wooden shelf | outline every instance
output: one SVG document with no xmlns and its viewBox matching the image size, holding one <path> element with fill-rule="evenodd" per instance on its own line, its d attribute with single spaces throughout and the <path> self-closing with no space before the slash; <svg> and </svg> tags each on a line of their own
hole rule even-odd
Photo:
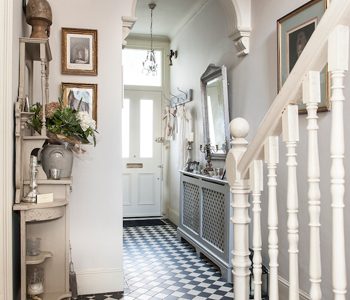
<svg viewBox="0 0 350 300">
<path fill-rule="evenodd" d="M 50 179 L 38 179 L 37 182 L 38 185 L 71 185 L 72 183 L 72 179 L 71 177 L 69 178 L 62 178 L 58 180 Z M 24 183 L 24 185 L 29 185 L 30 183 L 30 181 L 29 180 L 25 180 Z"/>
<path fill-rule="evenodd" d="M 26 203 L 22 202 L 17 204 L 14 204 L 13 209 L 16 210 L 24 210 L 41 209 L 59 207 L 64 206 L 68 204 L 68 200 L 66 199 L 56 199 L 52 202 L 48 203 L 39 203 L 41 204 L 33 203 Z"/>
<path fill-rule="evenodd" d="M 40 251 L 42 252 L 39 255 L 35 256 L 26 256 L 26 264 L 29 265 L 35 265 L 43 263 L 46 259 L 53 257 L 53 254 L 51 252 L 45 251 Z"/>
<path fill-rule="evenodd" d="M 26 54 L 28 59 L 35 61 L 40 61 L 40 44 L 45 44 L 46 57 L 48 61 L 52 61 L 52 57 L 48 39 L 22 37 L 19 41 L 25 43 L 26 47 Z"/>
<path fill-rule="evenodd" d="M 44 140 L 48 139 L 47 136 L 41 135 L 35 135 L 33 136 L 23 136 L 23 140 Z"/>
</svg>

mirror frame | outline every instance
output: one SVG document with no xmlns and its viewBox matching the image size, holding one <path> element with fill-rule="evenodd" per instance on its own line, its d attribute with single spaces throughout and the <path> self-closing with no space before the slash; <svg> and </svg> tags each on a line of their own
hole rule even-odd
<svg viewBox="0 0 350 300">
<path fill-rule="evenodd" d="M 213 65 L 215 64 L 210 64 L 200 78 L 201 82 L 202 106 L 203 121 L 204 135 L 204 144 L 210 144 L 209 129 L 208 115 L 207 98 L 207 94 L 206 87 L 208 82 L 218 77 L 222 76 L 223 91 L 224 103 L 224 116 L 225 138 L 226 146 L 225 153 L 216 153 L 212 151 L 211 152 L 212 159 L 218 159 L 225 160 L 228 152 L 230 143 L 229 124 L 229 116 L 228 93 L 227 70 L 225 65 L 219 66 Z"/>
</svg>

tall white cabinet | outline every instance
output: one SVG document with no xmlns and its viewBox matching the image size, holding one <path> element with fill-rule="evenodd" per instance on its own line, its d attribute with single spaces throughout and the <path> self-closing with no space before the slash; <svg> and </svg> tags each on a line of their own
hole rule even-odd
<svg viewBox="0 0 350 300">
<path fill-rule="evenodd" d="M 49 93 L 49 63 L 51 59 L 51 53 L 48 39 L 20 38 L 20 57 L 19 98 L 15 108 L 16 162 L 16 197 L 13 209 L 20 214 L 21 270 L 21 300 L 27 299 L 27 287 L 28 283 L 27 272 L 29 267 L 37 265 L 44 269 L 44 293 L 40 296 L 45 300 L 69 299 L 71 295 L 69 291 L 69 212 L 68 205 L 72 182 L 71 178 L 65 178 L 58 180 L 49 180 L 39 165 L 37 180 L 39 194 L 53 193 L 53 202 L 39 204 L 35 203 L 24 203 L 22 200 L 30 189 L 30 171 L 29 166 L 31 151 L 36 148 L 41 148 L 47 138 L 45 128 L 39 136 L 26 127 L 26 123 L 31 113 L 21 111 L 26 93 L 32 102 L 41 102 L 43 106 L 48 103 Z M 33 256 L 26 255 L 27 237 L 37 237 L 41 239 L 41 251 L 39 255 Z M 40 74 L 41 96 L 33 101 L 33 90 L 34 74 Z M 39 67 L 39 72 L 33 70 Z"/>
</svg>

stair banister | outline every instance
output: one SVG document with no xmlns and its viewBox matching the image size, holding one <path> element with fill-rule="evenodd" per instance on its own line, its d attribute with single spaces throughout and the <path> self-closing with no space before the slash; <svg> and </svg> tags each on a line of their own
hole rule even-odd
<svg viewBox="0 0 350 300">
<path fill-rule="evenodd" d="M 350 0 L 332 0 L 330 5 L 323 16 L 315 31 L 311 37 L 298 60 L 279 93 L 276 97 L 262 121 L 254 138 L 249 145 L 245 153 L 239 162 L 238 167 L 238 172 L 244 175 L 248 170 L 252 161 L 258 157 L 268 136 L 274 135 L 282 133 L 278 127 L 282 113 L 288 104 L 293 103 L 292 99 L 297 99 L 300 94 L 300 90 L 303 79 L 309 70 L 317 71 L 321 71 L 325 65 L 327 60 L 327 44 L 328 38 L 331 33 L 338 24 L 350 24 Z"/>
</svg>

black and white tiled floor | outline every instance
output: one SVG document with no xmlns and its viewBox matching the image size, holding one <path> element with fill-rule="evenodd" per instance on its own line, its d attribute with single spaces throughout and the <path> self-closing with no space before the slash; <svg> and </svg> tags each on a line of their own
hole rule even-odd
<svg viewBox="0 0 350 300">
<path fill-rule="evenodd" d="M 124 263 L 125 279 L 126 283 L 124 297 L 125 300 L 131 300 L 138 299 L 143 300 L 152 299 L 194 299 L 198 300 L 213 299 L 233 299 L 232 285 L 222 280 L 218 268 L 209 261 L 204 259 L 198 258 L 194 249 L 188 243 L 178 241 L 176 234 L 176 228 L 170 224 L 157 226 L 124 227 Z"/>
<path fill-rule="evenodd" d="M 219 269 L 209 261 L 204 258 L 198 258 L 193 247 L 186 242 L 179 242 L 176 236 L 176 228 L 168 222 L 166 225 L 148 226 L 124 227 L 124 264 L 125 282 L 124 297 L 121 299 L 130 300 L 155 300 L 164 299 L 168 300 L 183 299 L 205 300 L 210 299 L 233 299 L 232 284 L 226 283 L 221 277 Z M 119 294 L 108 294 L 104 295 L 96 295 L 94 299 L 85 297 L 80 299 L 110 300 L 120 299 Z"/>
</svg>

